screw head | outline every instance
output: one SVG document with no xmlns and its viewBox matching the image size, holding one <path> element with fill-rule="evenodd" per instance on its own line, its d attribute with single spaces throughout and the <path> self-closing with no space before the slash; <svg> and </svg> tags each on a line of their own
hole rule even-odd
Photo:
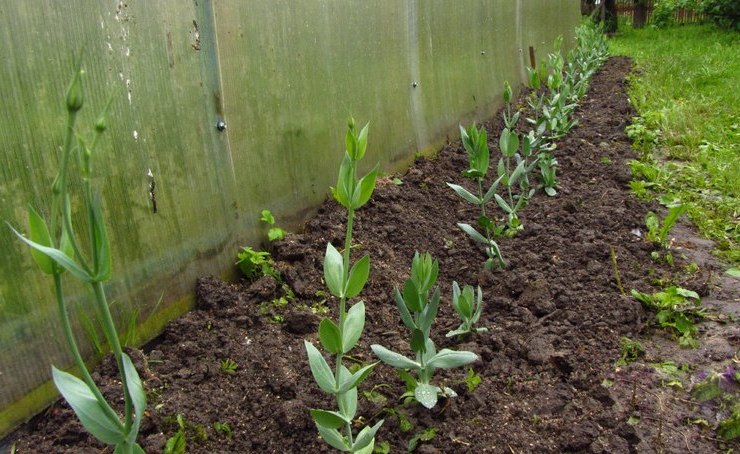
<svg viewBox="0 0 740 454">
<path fill-rule="evenodd" d="M 216 123 L 216 126 L 217 130 L 221 132 L 225 130 L 227 126 L 226 127 L 226 123 L 223 120 L 219 118 Z"/>
</svg>

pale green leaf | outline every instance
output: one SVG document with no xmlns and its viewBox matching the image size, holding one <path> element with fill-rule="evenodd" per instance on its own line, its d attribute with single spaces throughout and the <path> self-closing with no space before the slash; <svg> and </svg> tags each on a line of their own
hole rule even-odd
<svg viewBox="0 0 740 454">
<path fill-rule="evenodd" d="M 381 426 L 385 420 L 381 420 L 372 427 L 368 426 L 364 427 L 357 436 L 352 447 L 352 451 L 355 452 L 359 451 L 367 447 L 370 443 L 374 442 L 374 438 L 376 433 Z"/>
<path fill-rule="evenodd" d="M 353 265 L 350 271 L 345 291 L 345 297 L 352 298 L 358 295 L 364 287 L 369 277 L 370 265 L 370 260 L 369 255 L 365 255 Z"/>
<path fill-rule="evenodd" d="M 339 328 L 330 320 L 325 318 L 320 322 L 319 329 L 319 338 L 322 345 L 328 352 L 335 354 L 340 352 L 342 348 Z"/>
<path fill-rule="evenodd" d="M 418 383 L 415 392 L 415 399 L 425 407 L 429 409 L 433 408 L 436 404 L 438 399 L 438 389 L 436 386 L 424 383 Z"/>
<path fill-rule="evenodd" d="M 344 268 L 343 259 L 341 255 L 331 243 L 327 243 L 326 251 L 323 265 L 324 269 L 324 278 L 328 288 L 332 294 L 338 297 L 343 297 L 343 288 Z"/>
<path fill-rule="evenodd" d="M 312 409 L 310 412 L 312 417 L 317 425 L 330 429 L 337 429 L 352 421 L 347 420 L 343 415 L 337 412 L 317 409 Z"/>
<path fill-rule="evenodd" d="M 481 199 L 470 192 L 462 186 L 450 183 L 446 184 L 451 188 L 461 197 L 470 203 L 476 205 L 481 205 L 482 203 Z"/>
<path fill-rule="evenodd" d="M 58 249 L 44 246 L 26 238 L 10 226 L 11 230 L 24 242 L 36 250 L 46 255 L 64 268 L 68 270 L 76 277 L 86 283 L 90 283 L 94 281 L 91 278 L 74 260 Z"/>
<path fill-rule="evenodd" d="M 346 353 L 352 349 L 357 343 L 362 334 L 364 328 L 365 318 L 365 309 L 364 302 L 360 301 L 350 308 L 344 321 L 341 343 L 342 352 Z"/>
<path fill-rule="evenodd" d="M 457 223 L 457 226 L 461 229 L 467 234 L 475 241 L 486 245 L 490 245 L 490 241 L 476 230 L 475 228 L 470 225 L 466 223 Z"/>
<path fill-rule="evenodd" d="M 319 351 L 309 341 L 303 341 L 308 354 L 309 364 L 312 374 L 316 382 L 324 392 L 335 394 L 337 390 L 335 379 L 331 369 Z"/>
<path fill-rule="evenodd" d="M 422 365 L 398 353 L 392 351 L 378 344 L 375 344 L 370 347 L 379 359 L 390 366 L 402 369 L 420 369 Z"/>
<path fill-rule="evenodd" d="M 428 367 L 441 368 L 453 368 L 468 364 L 477 360 L 478 356 L 474 353 L 466 351 L 455 351 L 447 349 L 442 349 L 426 363 Z"/>
<path fill-rule="evenodd" d="M 332 429 L 325 427 L 321 426 L 320 424 L 316 423 L 317 428 L 322 438 L 331 446 L 343 452 L 347 452 L 352 451 L 347 441 L 336 429 Z"/>
</svg>

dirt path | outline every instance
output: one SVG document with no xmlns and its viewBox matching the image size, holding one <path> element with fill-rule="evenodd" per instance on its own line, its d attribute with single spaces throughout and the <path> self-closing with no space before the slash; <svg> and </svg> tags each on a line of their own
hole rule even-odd
<svg viewBox="0 0 740 454">
<path fill-rule="evenodd" d="M 551 199 L 540 191 L 522 213 L 523 233 L 499 243 L 510 265 L 506 270 L 482 271 L 484 253 L 456 227 L 455 222 L 475 223 L 476 210 L 453 193 L 445 182 L 461 183 L 466 157 L 459 140 L 447 145 L 434 160 L 419 159 L 401 178 L 401 186 L 383 179 L 368 206 L 359 211 L 355 229 L 356 255 L 370 253 L 372 266 L 370 282 L 361 295 L 367 306 L 366 332 L 353 352 L 357 361 L 374 361 L 369 345 L 376 343 L 407 353 L 408 338 L 392 299 L 392 287 L 405 281 L 414 250 L 427 251 L 439 259 L 442 306 L 432 335 L 438 345 L 474 351 L 482 358 L 472 366 L 482 381 L 475 391 L 467 391 L 466 370 L 439 371 L 438 378 L 460 395 L 431 411 L 397 402 L 404 386 L 393 370 L 381 364 L 361 388 L 360 410 L 364 423 L 386 418 L 376 441 L 390 443 L 391 452 L 405 452 L 409 440 L 424 429 L 436 428 L 434 439 L 420 442 L 418 452 L 480 453 L 563 452 L 625 453 L 634 452 L 717 452 L 712 432 L 682 420 L 695 406 L 690 402 L 661 409 L 650 396 L 664 393 L 666 402 L 676 398 L 655 379 L 643 379 L 636 398 L 635 376 L 654 377 L 645 365 L 615 370 L 621 336 L 638 336 L 649 316 L 633 298 L 619 294 L 610 253 L 614 251 L 623 286 L 648 291 L 654 278 L 673 274 L 648 258 L 652 247 L 631 231 L 644 227 L 645 212 L 656 207 L 636 200 L 629 192 L 630 176 L 626 162 L 633 157 L 624 129 L 633 114 L 623 83 L 632 63 L 615 57 L 595 76 L 591 90 L 578 112 L 579 126 L 557 146 L 559 194 Z M 311 408 L 333 408 L 333 403 L 313 384 L 302 340 L 315 340 L 320 317 L 311 313 L 327 295 L 321 282 L 323 253 L 329 240 L 339 248 L 343 240 L 344 216 L 334 201 L 327 201 L 302 232 L 274 245 L 274 255 L 285 282 L 266 277 L 251 285 L 202 278 L 197 286 L 198 309 L 171 323 L 161 337 L 148 345 L 136 363 L 150 391 L 148 413 L 139 438 L 148 452 L 158 453 L 177 428 L 174 416 L 181 414 L 186 422 L 189 452 L 328 453 L 307 412 Z M 18 452 L 82 452 L 91 444 L 65 403 L 58 403 L 19 432 Z M 452 281 L 482 286 L 485 305 L 480 325 L 490 329 L 461 343 L 443 336 L 459 324 L 450 304 Z M 502 124 L 498 117 L 486 125 L 494 151 Z M 683 286 L 698 287 L 707 281 L 705 267 Z M 108 360 L 97 371 L 103 381 L 116 371 Z M 224 373 L 219 363 L 227 358 L 239 365 L 233 374 Z M 233 433 L 229 437 L 213 429 L 215 422 L 228 423 Z M 295 296 L 286 306 L 269 303 L 287 294 Z M 738 348 L 738 338 L 727 338 L 725 353 Z M 643 419 L 637 425 L 627 422 L 637 411 Z M 614 386 L 602 386 L 607 378 Z"/>
</svg>

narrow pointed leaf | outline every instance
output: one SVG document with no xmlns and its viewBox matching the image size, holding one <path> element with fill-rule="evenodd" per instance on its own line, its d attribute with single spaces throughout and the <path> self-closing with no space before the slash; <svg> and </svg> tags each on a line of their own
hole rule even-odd
<svg viewBox="0 0 740 454">
<path fill-rule="evenodd" d="M 413 320 L 403 297 L 401 293 L 397 287 L 394 287 L 394 297 L 398 311 L 399 311 L 402 321 L 407 328 L 411 330 L 415 329 L 417 327 Z"/>
<path fill-rule="evenodd" d="M 463 187 L 452 183 L 446 183 L 451 188 L 461 197 L 470 203 L 476 205 L 480 205 L 482 202 L 480 198 L 471 193 Z"/>
<path fill-rule="evenodd" d="M 470 225 L 465 223 L 457 223 L 458 227 L 460 228 L 474 240 L 477 242 L 487 245 L 491 242 L 487 239 L 474 228 Z"/>
<path fill-rule="evenodd" d="M 412 332 L 411 343 L 411 347 L 413 351 L 418 353 L 422 353 L 426 351 L 425 346 L 425 340 L 424 333 L 419 329 L 414 329 Z"/>
<path fill-rule="evenodd" d="M 316 382 L 323 391 L 334 394 L 337 390 L 334 376 L 328 364 L 316 347 L 308 341 L 303 341 L 308 354 L 309 364 L 312 374 Z"/>
<path fill-rule="evenodd" d="M 374 190 L 376 181 L 377 174 L 379 170 L 379 164 L 377 164 L 368 174 L 361 178 L 357 185 L 355 187 L 353 192 L 351 205 L 353 209 L 358 209 L 366 204 L 370 198 Z"/>
<path fill-rule="evenodd" d="M 524 176 L 526 165 L 526 161 L 523 160 L 519 162 L 519 163 L 513 172 L 509 180 L 509 186 L 512 186 L 516 184 L 520 177 Z"/>
<path fill-rule="evenodd" d="M 316 424 L 329 429 L 337 429 L 352 421 L 345 419 L 343 415 L 337 412 L 317 409 L 311 409 L 310 413 Z"/>
<path fill-rule="evenodd" d="M 324 278 L 328 288 L 332 294 L 338 297 L 343 297 L 343 287 L 342 283 L 344 274 L 343 269 L 343 259 L 341 255 L 331 243 L 327 243 L 327 246 L 324 261 Z"/>
<path fill-rule="evenodd" d="M 513 211 L 512 207 L 500 196 L 496 193 L 494 196 L 497 203 L 507 214 L 511 214 Z"/>
<path fill-rule="evenodd" d="M 134 419 L 130 430 L 127 437 L 127 442 L 132 445 L 136 445 L 136 439 L 138 435 L 139 429 L 146 407 L 146 395 L 139 375 L 132 361 L 128 355 L 123 352 L 122 359 L 125 374 L 127 381 L 127 388 L 131 397 L 134 408 Z"/>
<path fill-rule="evenodd" d="M 58 264 L 72 273 L 77 278 L 86 283 L 93 282 L 90 276 L 71 258 L 58 249 L 44 246 L 34 242 L 26 238 L 8 224 L 12 231 L 23 241 L 34 249 L 48 256 Z"/>
<path fill-rule="evenodd" d="M 369 123 L 364 126 L 359 135 L 357 141 L 357 152 L 355 158 L 356 160 L 360 160 L 364 157 L 367 147 L 368 137 Z"/>
<path fill-rule="evenodd" d="M 97 401 L 85 382 L 70 374 L 52 367 L 52 374 L 55 385 L 74 411 L 87 431 L 99 440 L 107 444 L 116 445 L 123 442 L 125 438 L 123 431 L 123 426 L 119 420 L 110 418 L 100 405 L 108 405 Z"/>
<path fill-rule="evenodd" d="M 342 348 L 342 345 L 339 328 L 330 320 L 325 318 L 320 322 L 319 329 L 319 338 L 322 345 L 325 349 L 331 353 L 336 354 L 340 352 Z"/>
<path fill-rule="evenodd" d="M 455 351 L 447 349 L 443 349 L 431 358 L 427 364 L 427 366 L 437 368 L 454 368 L 471 363 L 477 360 L 478 356 L 474 353 L 466 351 Z"/>
<path fill-rule="evenodd" d="M 422 309 L 422 302 L 420 299 L 419 293 L 417 288 L 413 281 L 409 279 L 405 282 L 403 293 L 403 299 L 408 307 L 410 312 L 420 312 Z"/>
<path fill-rule="evenodd" d="M 392 351 L 378 344 L 375 344 L 370 347 L 379 359 L 390 366 L 402 369 L 420 369 L 421 365 L 417 362 L 410 359 L 398 353 Z"/>
<path fill-rule="evenodd" d="M 337 183 L 337 185 L 333 192 L 335 198 L 340 204 L 346 208 L 350 208 L 351 197 L 354 190 L 354 178 L 352 170 L 353 169 L 352 162 L 349 155 L 346 153 L 340 166 Z"/>
<path fill-rule="evenodd" d="M 321 436 L 327 444 L 343 452 L 347 452 L 351 451 L 351 447 L 348 445 L 347 441 L 336 429 L 332 429 L 324 427 L 317 423 L 316 424 L 317 428 Z"/>
<path fill-rule="evenodd" d="M 357 343 L 362 334 L 364 328 L 365 318 L 365 309 L 364 302 L 360 301 L 350 308 L 345 319 L 342 332 L 341 347 L 343 353 L 346 353 L 352 349 Z"/>
<path fill-rule="evenodd" d="M 352 298 L 358 295 L 364 287 L 368 279 L 370 268 L 370 262 L 369 255 L 365 255 L 353 265 L 350 271 L 346 288 L 344 293 L 346 298 Z"/>
<path fill-rule="evenodd" d="M 503 178 L 503 175 L 497 178 L 491 185 L 486 193 L 483 198 L 483 203 L 486 204 L 491 201 L 496 193 L 498 187 Z"/>
<path fill-rule="evenodd" d="M 341 382 L 339 388 L 339 393 L 344 393 L 352 389 L 357 387 L 361 382 L 365 380 L 375 367 L 378 363 L 377 362 L 363 367 L 356 372 L 352 374 Z"/>
<path fill-rule="evenodd" d="M 358 434 L 352 447 L 352 451 L 355 452 L 359 451 L 367 447 L 370 443 L 374 441 L 374 437 L 378 430 L 381 426 L 385 420 L 381 420 L 377 423 L 373 427 L 367 426 L 361 430 L 359 434 Z"/>
<path fill-rule="evenodd" d="M 357 388 L 352 388 L 346 392 L 337 395 L 337 401 L 341 413 L 346 419 L 351 420 L 355 417 L 357 409 Z M 345 375 L 349 377 L 350 373 L 343 365 Z M 344 375 L 342 375 L 340 379 L 343 379 Z"/>
<path fill-rule="evenodd" d="M 29 227 L 29 236 L 31 240 L 43 246 L 49 247 L 53 247 L 52 240 L 46 222 L 30 204 L 29 207 L 28 217 Z M 54 274 L 54 261 L 47 255 L 37 250 L 32 248 L 31 253 L 34 260 L 41 270 L 47 274 Z"/>
</svg>

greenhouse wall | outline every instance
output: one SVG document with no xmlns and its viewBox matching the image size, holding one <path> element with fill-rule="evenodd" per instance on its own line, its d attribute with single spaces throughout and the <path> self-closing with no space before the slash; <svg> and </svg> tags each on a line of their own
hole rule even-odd
<svg viewBox="0 0 740 454">
<path fill-rule="evenodd" d="M 26 232 L 28 204 L 48 216 L 51 183 L 56 173 L 65 122 L 64 94 L 77 62 L 82 62 L 86 92 L 80 125 L 89 127 L 110 98 L 110 126 L 96 155 L 94 184 L 101 189 L 113 252 L 113 277 L 107 285 L 113 310 L 129 344 L 140 344 L 156 336 L 167 322 L 192 307 L 195 279 L 203 275 L 232 276 L 238 247 L 259 244 L 265 233 L 258 220 L 261 209 L 271 209 L 281 225 L 296 228 L 327 196 L 342 157 L 347 116 L 353 115 L 359 124 L 370 123 L 367 166 L 379 161 L 385 173 L 403 169 L 418 152 L 431 153 L 457 136 L 457 124 L 486 119 L 500 106 L 503 82 L 522 83 L 531 45 L 539 58 L 546 56 L 556 35 L 565 34 L 567 44 L 580 17 L 578 0 L 275 0 L 43 1 L 7 0 L 0 3 L 0 34 L 5 45 L 0 48 L 0 97 L 4 106 L 0 111 L 0 220 Z M 50 379 L 50 366 L 72 367 L 59 324 L 51 280 L 37 270 L 28 249 L 3 226 L 0 239 L 0 436 L 37 412 L 57 396 Z M 86 289 L 65 276 L 70 313 L 89 357 L 94 360 L 98 336 Z"/>
</svg>

